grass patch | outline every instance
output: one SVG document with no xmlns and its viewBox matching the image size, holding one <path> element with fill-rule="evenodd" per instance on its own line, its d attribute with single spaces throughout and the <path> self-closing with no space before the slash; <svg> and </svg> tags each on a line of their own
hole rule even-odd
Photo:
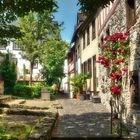
<svg viewBox="0 0 140 140">
<path fill-rule="evenodd" d="M 12 122 L 8 122 L 5 120 L 3 119 L 5 118 L 0 118 L 0 139 L 5 140 L 7 140 L 12 139 L 17 140 L 15 139 L 20 140 L 18 139 L 23 140 L 27 139 L 27 138 L 29 135 L 32 129 L 33 128 L 29 125 L 20 123 L 19 121 L 18 123 Z"/>
</svg>

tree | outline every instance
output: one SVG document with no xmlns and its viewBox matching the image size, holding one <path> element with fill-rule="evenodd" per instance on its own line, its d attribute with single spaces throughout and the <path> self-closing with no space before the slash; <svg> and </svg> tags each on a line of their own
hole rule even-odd
<svg viewBox="0 0 140 140">
<path fill-rule="evenodd" d="M 46 11 L 45 12 L 40 14 L 38 13 L 36 13 L 30 12 L 29 15 L 25 16 L 26 17 L 19 18 L 19 26 L 21 29 L 21 33 L 22 31 L 23 35 L 22 37 L 17 40 L 19 41 L 17 41 L 22 52 L 22 57 L 28 60 L 29 60 L 30 64 L 30 83 L 29 81 L 30 85 L 32 81 L 32 73 L 33 67 L 35 63 L 35 60 L 39 58 L 42 53 L 42 51 L 43 47 L 47 40 L 49 40 L 53 35 L 53 37 L 57 36 L 58 32 L 58 26 L 55 25 L 53 21 L 52 15 L 50 12 Z"/>
<path fill-rule="evenodd" d="M 45 11 L 51 12 L 57 9 L 56 1 L 54 0 L 0 0 L 0 43 L 5 44 L 7 44 L 7 40 L 10 38 L 16 38 L 21 37 L 22 34 L 21 33 L 19 27 L 17 27 L 13 21 L 16 21 L 18 17 L 22 17 L 28 14 L 30 11 L 39 13 L 43 13 Z"/>
<path fill-rule="evenodd" d="M 64 66 L 64 62 L 66 51 L 68 47 L 68 44 L 65 42 L 61 40 L 59 40 L 53 39 L 49 41 L 45 44 L 44 49 L 44 53 L 41 58 L 43 63 L 42 62 L 43 69 L 42 73 L 43 73 L 44 78 L 47 84 L 48 85 L 52 86 L 55 82 L 58 85 L 60 85 L 61 81 L 64 76 L 63 68 Z"/>
<path fill-rule="evenodd" d="M 4 92 L 7 94 L 11 93 L 11 91 L 12 93 L 16 82 L 16 75 L 17 77 L 16 72 L 16 66 L 12 58 L 12 54 L 6 53 L 8 54 L 2 54 L 4 59 L 0 67 L 0 74 L 4 81 Z"/>
<path fill-rule="evenodd" d="M 80 10 L 84 13 L 88 15 L 96 13 L 96 12 L 100 7 L 104 7 L 108 5 L 109 3 L 115 1 L 113 0 L 78 0 L 79 2 L 78 3 L 80 6 Z"/>
</svg>

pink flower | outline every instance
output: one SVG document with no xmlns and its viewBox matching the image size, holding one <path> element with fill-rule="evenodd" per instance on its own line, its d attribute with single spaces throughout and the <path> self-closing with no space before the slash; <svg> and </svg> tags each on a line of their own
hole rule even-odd
<svg viewBox="0 0 140 140">
<path fill-rule="evenodd" d="M 126 67 L 122 68 L 122 70 L 123 71 L 127 72 L 129 70 L 127 69 L 129 68 Z"/>
</svg>

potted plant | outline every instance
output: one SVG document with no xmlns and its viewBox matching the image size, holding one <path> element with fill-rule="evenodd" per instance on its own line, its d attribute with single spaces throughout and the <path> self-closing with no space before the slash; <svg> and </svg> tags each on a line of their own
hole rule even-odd
<svg viewBox="0 0 140 140">
<path fill-rule="evenodd" d="M 88 74 L 80 73 L 81 74 L 76 74 L 75 76 L 71 78 L 71 83 L 73 90 L 73 91 L 76 95 L 76 98 L 79 99 L 81 94 L 83 96 L 82 94 L 83 88 L 85 85 L 87 81 L 87 78 L 88 80 L 90 76 L 89 72 Z"/>
</svg>

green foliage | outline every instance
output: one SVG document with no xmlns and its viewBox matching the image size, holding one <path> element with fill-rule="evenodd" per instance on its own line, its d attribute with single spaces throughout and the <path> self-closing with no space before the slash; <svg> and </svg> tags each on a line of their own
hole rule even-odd
<svg viewBox="0 0 140 140">
<path fill-rule="evenodd" d="M 79 2 L 78 3 L 80 6 L 80 10 L 84 13 L 88 15 L 93 14 L 95 14 L 100 7 L 102 7 L 102 8 L 108 5 L 109 3 L 115 1 L 113 0 L 78 0 Z"/>
<path fill-rule="evenodd" d="M 12 55 L 8 53 L 9 54 L 5 54 L 4 57 L 4 59 L 1 65 L 0 70 L 0 74 L 4 80 L 4 91 L 7 95 L 8 94 L 12 93 L 16 82 L 16 66 L 12 60 Z"/>
<path fill-rule="evenodd" d="M 75 93 L 81 91 L 85 85 L 87 81 L 87 79 L 91 78 L 90 77 L 90 74 L 87 74 L 81 73 L 79 74 L 78 74 L 71 78 L 71 83 L 72 81 L 71 85 L 72 83 L 73 90 Z"/>
<path fill-rule="evenodd" d="M 38 84 L 32 85 L 19 84 L 19 83 L 15 85 L 14 90 L 14 95 L 22 98 L 39 98 L 40 97 L 40 93 L 42 85 Z"/>
<path fill-rule="evenodd" d="M 64 41 L 60 40 L 57 40 L 53 39 L 49 41 L 44 45 L 44 52 L 41 57 L 41 61 L 43 62 L 42 64 L 43 68 L 42 73 L 47 84 L 48 85 L 52 86 L 55 83 L 59 85 L 59 84 L 61 81 L 62 77 L 64 77 L 63 66 L 64 68 L 64 62 L 66 50 L 68 47 L 68 43 L 67 45 Z"/>
<path fill-rule="evenodd" d="M 30 12 L 27 16 L 20 18 L 19 17 L 19 22 L 18 22 L 21 29 L 21 31 L 24 35 L 19 39 L 18 38 L 18 43 L 21 50 L 22 50 L 22 54 L 23 58 L 24 58 L 30 61 L 30 70 L 31 68 L 30 77 L 30 84 L 31 82 L 32 76 L 32 72 L 33 66 L 35 63 L 35 62 L 37 59 L 40 60 L 40 57 L 44 51 L 44 49 L 43 47 L 49 39 L 58 37 L 59 35 L 59 30 L 58 26 L 55 25 L 53 21 L 52 15 L 53 14 L 45 10 L 45 12 L 41 14 Z"/>
<path fill-rule="evenodd" d="M 10 38 L 16 38 L 21 36 L 21 31 L 20 33 L 19 27 L 15 26 L 15 24 L 16 23 L 12 22 L 17 20 L 17 17 L 22 17 L 26 15 L 31 11 L 39 13 L 44 13 L 42 12 L 47 11 L 51 13 L 52 11 L 56 11 L 57 6 L 56 4 L 56 0 L 22 0 L 1 0 L 0 3 L 0 32 L 1 30 L 0 37 L 0 43 L 5 43 L 8 41 L 5 39 Z"/>
</svg>

